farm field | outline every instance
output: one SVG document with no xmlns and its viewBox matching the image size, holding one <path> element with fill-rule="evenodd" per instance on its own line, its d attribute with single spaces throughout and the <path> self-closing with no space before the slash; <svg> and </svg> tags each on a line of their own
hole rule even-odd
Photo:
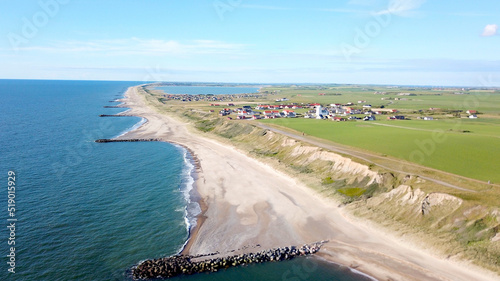
<svg viewBox="0 0 500 281">
<path fill-rule="evenodd" d="M 303 85 L 297 86 L 264 87 L 261 91 L 262 97 L 231 101 L 233 110 L 244 105 L 249 105 L 253 108 L 260 104 L 299 104 L 305 108 L 293 110 L 299 114 L 299 118 L 266 119 L 257 122 L 281 126 L 312 136 L 352 147 L 356 149 L 394 157 L 439 170 L 487 182 L 500 183 L 500 140 L 500 90 L 462 89 L 443 89 L 370 86 L 340 85 Z M 360 109 L 365 104 L 371 104 L 373 111 L 378 108 L 397 109 L 398 113 L 383 115 L 376 115 L 376 121 L 361 121 L 333 122 L 329 120 L 321 120 L 300 118 L 313 108 L 306 105 L 316 102 L 325 106 L 333 103 L 344 104 L 351 103 L 350 107 Z M 228 101 L 222 101 L 218 107 L 210 106 L 210 102 L 205 101 L 177 103 L 187 105 L 193 110 L 206 113 L 217 119 L 219 109 L 228 107 Z M 405 116 L 408 120 L 387 120 L 387 117 L 396 114 Z M 477 110 L 478 119 L 468 119 L 467 110 Z M 432 116 L 435 120 L 427 121 L 419 119 L 425 116 Z M 231 118 L 235 118 L 235 114 L 231 114 Z M 238 120 L 232 122 L 248 122 Z M 359 113 L 358 117 L 365 116 Z"/>
<path fill-rule="evenodd" d="M 410 130 L 431 131 L 435 131 L 439 132 L 441 130 L 451 134 L 453 133 L 463 135 L 463 134 L 477 136 L 483 136 L 487 137 L 500 138 L 500 123 L 499 125 L 500 120 L 482 119 L 472 119 L 462 118 L 460 119 L 438 119 L 430 121 L 416 120 L 404 120 L 400 121 L 390 120 L 383 120 L 369 123 L 373 125 L 393 127 Z"/>
<path fill-rule="evenodd" d="M 497 269 L 498 251 L 492 238 L 498 236 L 497 227 L 498 201 L 500 145 L 500 91 L 490 94 L 488 102 L 482 101 L 470 91 L 466 94 L 433 95 L 433 91 L 424 91 L 413 97 L 430 98 L 419 105 L 410 106 L 414 101 L 407 100 L 408 106 L 394 105 L 402 95 L 394 94 L 383 108 L 375 103 L 380 97 L 353 87 L 331 89 L 331 96 L 320 86 L 296 89 L 272 90 L 264 87 L 259 94 L 200 96 L 196 98 L 184 97 L 180 99 L 170 98 L 158 91 L 146 91 L 152 104 L 161 112 L 172 114 L 193 125 L 193 129 L 228 144 L 302 181 L 325 196 L 336 198 L 357 216 L 370 219 L 405 235 L 411 233 L 451 255 L 463 254 L 481 264 Z M 382 177 L 382 183 L 366 186 L 366 174 L 369 170 Z M 371 114 L 376 117 L 375 121 L 348 120 L 333 121 L 333 117 L 342 116 L 344 120 L 352 116 L 360 118 Z M 318 103 L 329 110 L 323 120 L 316 119 L 316 107 Z M 433 203 L 431 213 L 425 203 L 435 193 L 446 203 Z M 464 103 L 465 99 L 478 101 L 473 107 L 453 108 L 456 103 Z M 279 118 L 273 118 L 266 105 L 278 105 Z M 404 116 L 404 120 L 388 120 L 393 115 Z M 285 118 L 291 109 L 297 118 Z M 340 160 L 330 154 L 326 150 L 340 155 Z M 477 119 L 468 118 L 472 114 L 477 114 Z M 433 109 L 437 103 L 441 109 Z M 424 121 L 423 117 L 434 117 Z M 362 106 L 371 103 L 372 107 Z M 346 174 L 344 168 L 351 170 Z"/>
<path fill-rule="evenodd" d="M 414 89 L 401 87 L 395 88 L 390 88 L 378 86 L 330 86 L 305 86 L 301 87 L 273 87 L 265 88 L 265 90 L 278 92 L 279 97 L 286 97 L 298 103 L 322 103 L 320 104 L 339 103 L 343 104 L 351 102 L 356 106 L 358 101 L 366 101 L 367 104 L 371 104 L 374 108 L 383 106 L 400 109 L 413 110 L 427 110 L 430 108 L 438 108 L 465 111 L 469 109 L 475 109 L 482 113 L 495 114 L 496 118 L 500 118 L 500 95 L 498 91 L 490 90 L 479 90 L 445 89 L 417 88 Z M 400 96 L 399 93 L 407 93 L 413 96 Z M 463 92 L 465 94 L 454 94 Z M 325 95 L 318 95 L 321 93 Z"/>
<path fill-rule="evenodd" d="M 472 122 L 465 120 L 461 123 L 448 120 L 438 121 L 383 121 L 365 122 L 361 121 L 337 122 L 322 120 L 296 118 L 298 119 L 280 119 L 262 120 L 261 122 L 286 127 L 308 135 L 365 150 L 387 155 L 444 171 L 484 181 L 500 182 L 500 175 L 498 171 L 500 167 L 500 125 L 483 122 Z"/>
<path fill-rule="evenodd" d="M 394 109 L 398 110 L 397 115 L 404 115 L 408 120 L 387 120 L 387 115 L 376 115 L 377 121 L 360 121 L 336 122 L 321 120 L 299 118 L 291 119 L 268 119 L 260 122 L 282 126 L 319 138 L 360 149 L 394 157 L 432 168 L 484 181 L 500 182 L 500 114 L 500 91 L 492 89 L 474 89 L 452 88 L 398 87 L 343 85 L 327 85 L 311 86 L 273 87 L 265 88 L 265 90 L 274 91 L 278 97 L 290 99 L 290 103 L 306 104 L 311 102 L 326 105 L 334 103 L 345 104 L 351 103 L 351 107 L 361 109 L 363 104 L 370 104 L 374 110 L 378 108 Z M 475 110 L 478 114 L 479 119 L 468 119 L 467 110 Z M 417 120 L 425 116 L 431 116 L 435 119 L 430 121 Z M 308 110 L 297 110 L 299 114 Z"/>
</svg>

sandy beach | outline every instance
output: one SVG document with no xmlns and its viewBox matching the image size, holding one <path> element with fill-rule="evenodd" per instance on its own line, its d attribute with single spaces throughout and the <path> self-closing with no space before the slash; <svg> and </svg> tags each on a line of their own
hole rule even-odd
<svg viewBox="0 0 500 281">
<path fill-rule="evenodd" d="M 164 141 L 183 145 L 191 151 L 199 162 L 196 186 L 201 197 L 204 208 L 202 221 L 198 221 L 198 228 L 193 233 L 187 249 L 190 254 L 212 253 L 217 251 L 224 255 L 233 250 L 244 252 L 291 245 L 300 245 L 325 240 L 330 240 L 320 251 L 320 256 L 330 261 L 350 267 L 381 280 L 499 280 L 499 276 L 472 265 L 441 258 L 434 254 L 420 248 L 415 244 L 379 229 L 360 219 L 351 217 L 334 201 L 320 196 L 303 184 L 263 163 L 251 158 L 234 148 L 205 137 L 201 134 L 189 129 L 188 125 L 172 117 L 160 114 L 145 104 L 143 97 L 138 94 L 136 88 L 132 87 L 126 92 L 125 105 L 131 109 L 127 114 L 145 118 L 149 121 L 139 128 L 120 137 L 120 139 L 141 138 L 158 138 Z"/>
</svg>

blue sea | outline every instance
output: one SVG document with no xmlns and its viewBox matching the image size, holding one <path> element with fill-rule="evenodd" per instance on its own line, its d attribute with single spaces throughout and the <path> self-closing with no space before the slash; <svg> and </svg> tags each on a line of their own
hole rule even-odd
<svg viewBox="0 0 500 281">
<path fill-rule="evenodd" d="M 119 104 L 114 99 L 122 98 L 126 89 L 141 82 L 17 80 L 0 80 L 0 178 L 2 189 L 0 196 L 0 254 L 2 258 L 0 280 L 130 280 L 130 268 L 142 260 L 172 255 L 179 252 L 187 240 L 190 221 L 187 206 L 191 206 L 189 192 L 192 187 L 192 166 L 187 152 L 181 147 L 165 143 L 94 143 L 95 139 L 116 137 L 144 122 L 137 117 L 99 118 L 99 114 L 115 114 L 127 109 L 102 107 Z M 363 276 L 354 274 L 347 269 L 310 257 L 284 262 L 234 268 L 212 274 L 204 274 L 175 278 L 180 280 L 368 280 Z M 15 203 L 15 211 L 11 217 L 8 211 L 8 171 L 15 173 Z M 10 264 L 11 247 L 15 248 L 15 273 L 9 273 Z M 192 87 L 190 93 L 213 92 L 202 87 Z M 12 223 L 16 224 L 13 233 L 7 226 Z"/>
</svg>

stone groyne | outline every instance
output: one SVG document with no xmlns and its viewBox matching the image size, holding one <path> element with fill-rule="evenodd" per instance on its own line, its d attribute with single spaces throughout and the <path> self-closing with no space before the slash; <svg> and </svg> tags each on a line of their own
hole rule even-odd
<svg viewBox="0 0 500 281">
<path fill-rule="evenodd" d="M 250 253 L 195 261 L 199 256 L 179 255 L 152 260 L 147 260 L 132 268 L 132 274 L 134 279 L 148 279 L 169 278 L 181 275 L 189 275 L 197 273 L 210 272 L 215 272 L 221 269 L 254 263 L 259 263 L 288 260 L 301 256 L 305 256 L 313 254 L 319 251 L 321 246 L 328 241 L 323 241 L 312 244 L 307 244 L 300 247 L 293 246 L 260 251 L 256 253 Z"/>
<path fill-rule="evenodd" d="M 119 142 L 150 142 L 161 141 L 161 139 L 155 138 L 152 138 L 148 139 L 99 139 L 94 141 L 97 143 L 102 143 Z"/>
<path fill-rule="evenodd" d="M 134 115 L 120 114 L 110 115 L 106 114 L 102 114 L 98 116 L 101 117 L 137 117 Z"/>
</svg>

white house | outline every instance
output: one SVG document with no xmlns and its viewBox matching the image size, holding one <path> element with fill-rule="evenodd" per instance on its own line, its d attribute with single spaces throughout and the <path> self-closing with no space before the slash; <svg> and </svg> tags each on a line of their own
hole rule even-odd
<svg viewBox="0 0 500 281">
<path fill-rule="evenodd" d="M 326 117 L 330 114 L 328 110 L 325 109 L 320 105 L 316 107 L 316 119 L 321 119 L 328 118 Z"/>
<path fill-rule="evenodd" d="M 286 117 L 290 118 L 294 118 L 296 117 L 296 113 L 294 111 L 288 110 L 283 110 L 282 114 L 283 112 L 285 116 Z"/>
<path fill-rule="evenodd" d="M 245 109 L 238 109 L 238 115 L 251 115 L 252 113 L 252 111 L 249 111 Z"/>
</svg>

